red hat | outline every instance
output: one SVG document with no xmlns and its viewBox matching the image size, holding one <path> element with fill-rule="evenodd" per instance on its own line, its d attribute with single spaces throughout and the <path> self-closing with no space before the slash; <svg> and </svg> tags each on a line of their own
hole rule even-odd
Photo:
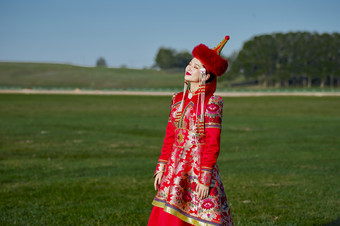
<svg viewBox="0 0 340 226">
<path fill-rule="evenodd" d="M 213 49 L 209 49 L 206 45 L 202 44 L 200 44 L 193 49 L 192 53 L 193 57 L 194 57 L 200 60 L 207 70 L 209 74 L 210 73 L 211 73 L 217 76 L 222 76 L 220 75 L 224 74 L 228 67 L 228 61 L 220 56 L 220 53 L 222 49 L 230 37 L 229 36 L 225 36 L 224 40 L 218 45 L 214 48 Z"/>
</svg>

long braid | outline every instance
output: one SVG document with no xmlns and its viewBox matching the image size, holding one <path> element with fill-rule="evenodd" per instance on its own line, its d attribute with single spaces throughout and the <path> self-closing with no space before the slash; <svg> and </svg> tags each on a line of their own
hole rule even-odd
<svg viewBox="0 0 340 226">
<path fill-rule="evenodd" d="M 201 84 L 200 87 L 200 91 L 201 93 L 200 98 L 200 108 L 201 106 L 200 112 L 196 111 L 197 113 L 196 123 L 197 127 L 197 133 L 200 133 L 198 134 L 203 135 L 205 132 L 204 124 L 205 122 L 205 118 L 204 120 L 206 105 L 207 105 L 210 98 L 214 93 L 216 89 L 216 76 L 212 81 L 206 84 Z M 199 102 L 197 102 L 197 105 L 199 105 Z M 197 116 L 200 115 L 200 117 Z"/>
<path fill-rule="evenodd" d="M 183 94 L 180 106 L 176 114 L 175 122 L 179 122 L 181 118 L 184 104 L 184 99 L 188 86 L 188 82 L 186 81 L 185 80 L 184 85 Z"/>
</svg>

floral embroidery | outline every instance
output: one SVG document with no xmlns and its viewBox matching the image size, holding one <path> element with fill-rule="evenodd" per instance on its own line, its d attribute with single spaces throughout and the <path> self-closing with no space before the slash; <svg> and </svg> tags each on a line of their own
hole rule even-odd
<svg viewBox="0 0 340 226">
<path fill-rule="evenodd" d="M 192 182 L 191 185 L 191 189 L 192 191 L 196 191 L 197 183 L 196 182 Z"/>
<path fill-rule="evenodd" d="M 206 173 L 203 177 L 203 182 L 204 180 L 206 185 L 208 183 L 206 182 L 211 180 L 211 175 L 207 173 L 207 175 Z"/>
<path fill-rule="evenodd" d="M 205 114 L 205 127 L 208 128 L 217 128 L 221 129 L 222 116 L 223 106 L 223 100 L 221 97 L 213 96 L 209 101 L 207 105 L 207 108 Z"/>
<path fill-rule="evenodd" d="M 205 209 L 210 209 L 214 207 L 215 206 L 214 202 L 210 199 L 205 199 L 203 202 L 202 207 Z"/>
<path fill-rule="evenodd" d="M 216 196 L 218 193 L 216 188 L 212 188 L 210 191 L 210 195 L 212 196 Z"/>
<path fill-rule="evenodd" d="M 207 169 L 203 169 L 205 168 L 201 169 L 200 175 L 199 178 L 199 182 L 204 185 L 209 186 L 211 182 L 212 172 L 211 170 Z"/>
<path fill-rule="evenodd" d="M 183 196 L 183 200 L 186 202 L 190 202 L 192 200 L 191 195 L 191 193 L 189 192 L 185 192 Z"/>
<path fill-rule="evenodd" d="M 180 182 L 180 186 L 183 188 L 186 187 L 186 182 L 182 179 Z"/>
<path fill-rule="evenodd" d="M 220 107 L 216 104 L 212 103 L 213 104 L 209 104 L 207 107 L 208 110 L 211 111 L 216 112 L 219 108 Z"/>
</svg>

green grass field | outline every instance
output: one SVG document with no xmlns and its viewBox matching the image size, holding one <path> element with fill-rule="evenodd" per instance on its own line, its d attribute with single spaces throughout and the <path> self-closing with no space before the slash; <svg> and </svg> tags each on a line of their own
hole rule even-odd
<svg viewBox="0 0 340 226">
<path fill-rule="evenodd" d="M 151 203 L 155 194 L 152 177 L 161 147 L 166 125 L 171 97 L 123 96 L 22 95 L 13 95 L 1 94 L 0 102 L 0 225 L 146 225 L 152 207 Z M 340 182 L 339 178 L 340 166 L 340 99 L 336 97 L 248 97 L 246 98 L 224 98 L 224 112 L 221 151 L 218 163 L 234 220 L 236 225 L 320 225 L 334 221 L 340 217 Z"/>
</svg>

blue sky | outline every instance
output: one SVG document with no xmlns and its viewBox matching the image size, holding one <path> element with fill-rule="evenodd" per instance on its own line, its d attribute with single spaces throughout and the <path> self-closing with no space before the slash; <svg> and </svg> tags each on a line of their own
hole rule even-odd
<svg viewBox="0 0 340 226">
<path fill-rule="evenodd" d="M 110 67 L 118 67 L 124 65 L 135 68 L 150 67 L 154 62 L 155 56 L 160 46 L 191 51 L 193 47 L 200 43 L 213 47 L 220 42 L 225 35 L 230 35 L 231 39 L 225 47 L 222 53 L 228 55 L 242 48 L 242 44 L 255 35 L 277 32 L 306 31 L 324 33 L 340 32 L 340 1 L 334 0 L 227 0 L 194 1 L 186 0 L 124 0 L 119 1 L 111 0 L 29 0 L 0 0 L 0 61 L 43 62 L 66 63 L 89 66 L 93 66 L 99 57 L 104 57 Z"/>
</svg>

